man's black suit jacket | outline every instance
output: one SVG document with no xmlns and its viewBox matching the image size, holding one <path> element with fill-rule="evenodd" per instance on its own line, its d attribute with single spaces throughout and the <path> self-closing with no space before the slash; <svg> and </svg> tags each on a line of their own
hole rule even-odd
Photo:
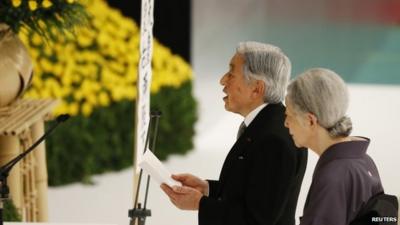
<svg viewBox="0 0 400 225">
<path fill-rule="evenodd" d="M 283 104 L 278 104 L 269 104 L 260 111 L 233 146 L 226 158 L 218 181 L 209 181 L 209 197 L 203 196 L 200 201 L 198 217 L 200 225 L 295 225 L 295 211 L 299 193 L 307 162 L 307 150 L 296 148 L 289 133 L 288 129 L 284 127 L 285 111 Z"/>
</svg>

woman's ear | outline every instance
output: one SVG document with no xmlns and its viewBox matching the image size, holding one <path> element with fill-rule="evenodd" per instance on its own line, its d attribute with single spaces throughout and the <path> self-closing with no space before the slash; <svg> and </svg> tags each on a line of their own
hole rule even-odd
<svg viewBox="0 0 400 225">
<path fill-rule="evenodd" d="M 318 123 L 318 121 L 315 115 L 311 113 L 307 113 L 306 118 L 307 116 L 308 125 L 312 127 L 316 126 Z"/>
</svg>

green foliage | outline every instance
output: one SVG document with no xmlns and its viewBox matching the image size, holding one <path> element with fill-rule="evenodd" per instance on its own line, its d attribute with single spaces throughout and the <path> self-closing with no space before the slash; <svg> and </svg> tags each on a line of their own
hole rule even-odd
<svg viewBox="0 0 400 225">
<path fill-rule="evenodd" d="M 83 6 L 76 1 L 70 0 L 28 0 L 30 1 L 22 0 L 0 0 L 0 23 L 5 23 L 12 29 L 14 33 L 18 33 L 22 26 L 40 34 L 40 36 L 55 39 L 56 37 L 52 36 L 52 28 L 56 29 L 63 34 L 65 29 L 71 31 L 74 26 L 83 24 L 87 20 L 88 16 Z"/>
<path fill-rule="evenodd" d="M 6 221 L 18 221 L 18 222 L 22 221 L 21 218 L 21 217 L 17 211 L 17 210 L 13 203 L 10 199 L 7 199 L 4 203 L 3 216 L 3 220 Z"/>
<path fill-rule="evenodd" d="M 56 132 L 50 136 L 47 142 L 47 160 L 49 175 L 49 184 L 54 186 L 79 181 L 89 184 L 91 175 L 125 168 L 132 165 L 133 160 L 134 102 L 124 100 L 105 108 L 98 108 L 89 117 L 75 116 L 58 128 Z M 169 154 L 184 154 L 193 148 L 194 124 L 197 118 L 196 113 L 196 103 L 191 93 L 192 89 L 191 82 L 188 81 L 178 88 L 164 87 L 156 94 L 152 95 L 152 109 L 156 109 L 162 112 L 159 125 L 159 133 L 156 145 L 156 155 L 162 159 L 166 159 Z"/>
<path fill-rule="evenodd" d="M 155 153 L 160 160 L 165 160 L 170 153 L 183 154 L 193 148 L 193 144 L 192 139 L 194 135 L 194 124 L 197 119 L 196 108 L 196 103 L 193 98 L 191 92 L 192 90 L 191 83 L 187 82 L 178 89 L 170 88 L 163 90 L 158 94 L 152 96 L 152 108 L 160 110 L 162 113 L 159 126 L 159 133 L 157 140 Z"/>
</svg>

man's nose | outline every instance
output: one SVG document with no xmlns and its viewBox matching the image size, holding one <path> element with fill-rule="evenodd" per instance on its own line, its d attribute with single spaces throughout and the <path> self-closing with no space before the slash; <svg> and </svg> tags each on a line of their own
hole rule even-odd
<svg viewBox="0 0 400 225">
<path fill-rule="evenodd" d="M 220 80 L 220 84 L 224 86 L 225 86 L 226 82 L 226 75 L 228 74 L 224 74 Z"/>
</svg>

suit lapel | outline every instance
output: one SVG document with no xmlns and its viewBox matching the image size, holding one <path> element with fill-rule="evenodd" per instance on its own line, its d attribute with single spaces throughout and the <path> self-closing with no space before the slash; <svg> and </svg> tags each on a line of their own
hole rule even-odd
<svg viewBox="0 0 400 225">
<path fill-rule="evenodd" d="M 282 114 L 283 106 L 281 102 L 277 104 L 269 104 L 261 110 L 239 138 L 235 143 L 229 152 L 227 156 L 223 165 L 219 179 L 220 183 L 220 191 L 222 190 L 226 180 L 229 175 L 230 177 L 230 172 L 231 168 L 236 161 L 242 157 L 243 157 L 246 147 L 263 134 L 269 130 L 268 121 L 272 119 L 278 113 Z"/>
</svg>

